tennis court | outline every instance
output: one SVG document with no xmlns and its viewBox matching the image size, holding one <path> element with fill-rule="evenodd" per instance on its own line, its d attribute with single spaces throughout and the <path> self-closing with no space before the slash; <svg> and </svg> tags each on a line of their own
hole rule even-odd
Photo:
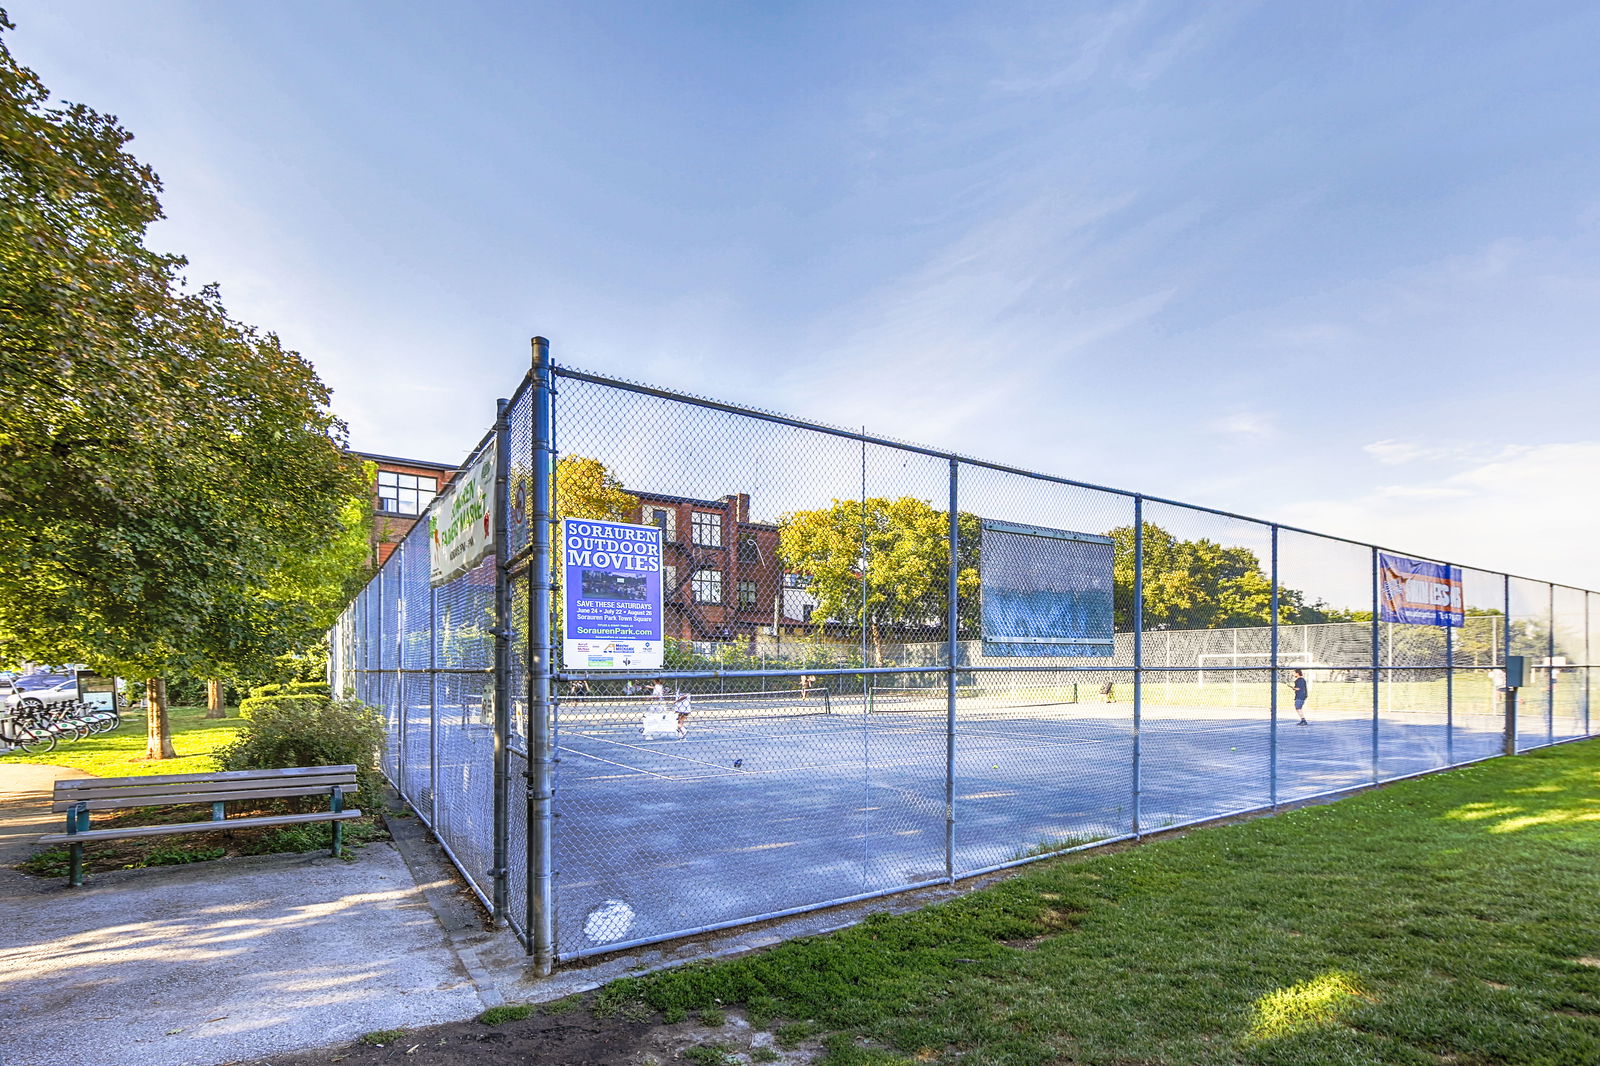
<svg viewBox="0 0 1600 1066">
<path fill-rule="evenodd" d="M 656 704 L 647 698 L 568 698 L 558 711 L 562 787 L 557 797 L 561 942 L 593 949 L 736 920 L 781 885 L 796 907 L 945 878 L 945 765 L 949 736 L 944 698 L 937 693 L 810 694 L 771 692 L 753 696 L 692 696 L 684 736 L 646 738 L 640 720 Z M 958 698 L 953 736 L 954 868 L 970 872 L 1132 831 L 1133 716 L 1130 703 L 1023 702 L 1035 694 Z M 1146 831 L 1268 805 L 1273 730 L 1268 709 L 1144 703 L 1141 717 L 1141 824 Z M 1288 710 L 1277 728 L 1278 802 L 1369 783 L 1374 777 L 1370 686 L 1365 709 L 1326 710 L 1304 728 Z M 1493 754 L 1500 737 L 1492 722 L 1455 723 L 1424 709 L 1379 716 L 1378 751 L 1384 777 L 1441 766 L 1452 747 L 1479 757 Z"/>
<path fill-rule="evenodd" d="M 463 573 L 435 580 L 428 525 L 411 530 L 332 633 L 332 674 L 339 689 L 384 709 L 390 730 L 384 770 L 434 830 L 484 904 L 514 927 L 542 969 L 555 962 L 975 874 L 1074 847 L 1320 796 L 1502 754 L 1589 735 L 1600 594 L 912 445 L 550 364 L 539 341 L 536 362 L 464 467 L 479 471 L 496 455 L 494 554 Z M 572 521 L 614 530 L 580 567 L 551 546 Z M 1515 715 L 1507 715 L 1512 663 L 1527 669 Z M 1295 675 L 1311 685 L 1304 727 L 1293 710 Z M 637 695 L 658 685 L 688 700 Z"/>
</svg>

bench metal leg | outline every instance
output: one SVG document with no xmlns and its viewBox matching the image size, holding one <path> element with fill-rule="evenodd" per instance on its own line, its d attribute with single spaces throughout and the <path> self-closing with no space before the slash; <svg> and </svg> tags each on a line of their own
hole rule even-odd
<svg viewBox="0 0 1600 1066">
<path fill-rule="evenodd" d="M 342 857 L 342 820 L 333 820 L 332 825 L 333 829 L 331 854 L 335 857 Z M 344 797 L 342 789 L 336 785 L 330 791 L 330 810 L 335 813 L 341 812 L 344 808 Z"/>
<path fill-rule="evenodd" d="M 77 803 L 68 808 L 66 819 L 66 830 L 69 835 L 88 830 L 90 824 L 88 807 L 85 803 Z M 83 845 L 79 843 L 70 843 L 69 848 L 70 861 L 69 878 L 69 887 L 81 887 L 83 883 Z"/>
</svg>

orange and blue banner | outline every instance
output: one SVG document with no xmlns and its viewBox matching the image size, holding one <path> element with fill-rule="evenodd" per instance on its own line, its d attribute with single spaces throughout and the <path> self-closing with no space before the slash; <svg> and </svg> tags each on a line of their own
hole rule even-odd
<svg viewBox="0 0 1600 1066">
<path fill-rule="evenodd" d="M 1461 568 L 1379 552 L 1380 621 L 1452 627 L 1461 627 L 1465 618 Z"/>
</svg>

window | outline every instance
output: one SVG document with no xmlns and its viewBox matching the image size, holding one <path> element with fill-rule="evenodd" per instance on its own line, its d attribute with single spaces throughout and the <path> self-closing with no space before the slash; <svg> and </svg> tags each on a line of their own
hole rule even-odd
<svg viewBox="0 0 1600 1066">
<path fill-rule="evenodd" d="M 799 589 L 803 589 L 809 586 L 811 580 L 809 575 L 790 573 L 786 573 L 783 577 L 783 584 L 785 588 Z"/>
<path fill-rule="evenodd" d="M 663 565 L 663 599 L 670 601 L 677 587 L 676 565 Z"/>
<path fill-rule="evenodd" d="M 756 535 L 752 533 L 744 533 L 739 535 L 738 548 L 738 559 L 743 562 L 760 562 L 760 552 Z"/>
<path fill-rule="evenodd" d="M 405 474 L 389 471 L 379 471 L 377 475 L 378 501 L 377 508 L 378 512 L 412 515 L 420 514 L 437 493 L 438 481 L 435 477 Z"/>
<path fill-rule="evenodd" d="M 722 516 L 718 513 L 692 512 L 692 542 L 696 545 L 716 547 L 722 546 Z"/>
<path fill-rule="evenodd" d="M 755 581 L 741 580 L 738 584 L 738 605 L 743 608 L 753 608 L 757 606 L 757 585 Z"/>
<path fill-rule="evenodd" d="M 659 507 L 647 506 L 642 509 L 643 513 L 643 524 L 654 525 L 664 531 L 663 540 L 670 542 L 676 540 L 675 531 L 675 514 L 673 510 Z"/>
<path fill-rule="evenodd" d="M 697 603 L 718 604 L 722 602 L 722 572 L 714 570 L 703 570 L 695 573 L 693 577 L 693 588 L 694 598 Z"/>
<path fill-rule="evenodd" d="M 812 604 L 804 604 L 802 607 L 802 621 L 805 625 L 810 623 L 816 606 Z"/>
</svg>

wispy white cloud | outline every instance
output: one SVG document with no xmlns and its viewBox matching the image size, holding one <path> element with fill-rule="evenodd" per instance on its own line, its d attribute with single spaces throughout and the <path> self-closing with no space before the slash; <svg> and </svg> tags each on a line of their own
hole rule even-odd
<svg viewBox="0 0 1600 1066">
<path fill-rule="evenodd" d="M 1593 549 L 1600 526 L 1600 497 L 1588 490 L 1600 469 L 1600 440 L 1507 447 L 1496 457 L 1441 476 L 1381 486 L 1343 498 L 1310 499 L 1281 509 L 1282 517 L 1297 525 L 1363 539 L 1464 564 L 1600 589 L 1600 558 Z"/>
<path fill-rule="evenodd" d="M 1174 14 L 1174 9 L 1141 0 L 1131 0 L 1096 11 L 1065 9 L 1070 13 L 1044 20 L 1019 33 L 1012 24 L 998 42 L 998 73 L 990 87 L 1002 94 L 1046 95 L 1105 77 L 1139 88 L 1154 82 L 1181 59 L 1204 48 L 1252 6 L 1240 3 L 1219 3 Z"/>
<path fill-rule="evenodd" d="M 1279 421 L 1276 415 L 1260 412 L 1242 411 L 1230 414 L 1212 422 L 1209 428 L 1216 433 L 1243 443 L 1256 443 L 1275 437 L 1279 434 Z"/>
<path fill-rule="evenodd" d="M 1387 465 L 1400 465 L 1414 462 L 1447 459 L 1459 454 L 1458 449 L 1452 446 L 1422 444 L 1412 441 L 1386 439 L 1364 445 L 1362 450 L 1380 463 Z"/>
</svg>

